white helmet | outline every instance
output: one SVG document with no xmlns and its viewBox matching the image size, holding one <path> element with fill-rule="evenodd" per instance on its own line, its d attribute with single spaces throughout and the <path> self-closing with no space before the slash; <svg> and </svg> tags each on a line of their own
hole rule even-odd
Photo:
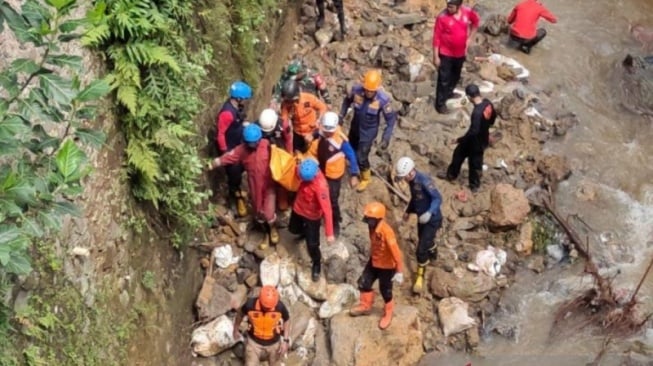
<svg viewBox="0 0 653 366">
<path fill-rule="evenodd" d="M 263 132 L 269 132 L 273 131 L 277 124 L 278 116 L 276 112 L 272 109 L 268 108 L 269 109 L 264 109 L 261 113 L 259 117 L 259 124 Z"/>
<path fill-rule="evenodd" d="M 397 161 L 396 168 L 396 173 L 397 177 L 405 177 L 415 168 L 415 164 L 413 160 L 409 157 L 402 157 Z"/>
<path fill-rule="evenodd" d="M 334 132 L 336 129 L 339 123 L 339 119 L 338 115 L 334 112 L 327 112 L 322 116 L 321 121 L 322 129 L 327 132 Z"/>
</svg>

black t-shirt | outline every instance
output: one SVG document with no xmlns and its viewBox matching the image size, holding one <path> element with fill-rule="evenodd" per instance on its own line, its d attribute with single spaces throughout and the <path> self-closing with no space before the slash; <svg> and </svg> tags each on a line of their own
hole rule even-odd
<svg viewBox="0 0 653 366">
<path fill-rule="evenodd" d="M 495 122 L 497 115 L 493 105 L 488 99 L 483 99 L 481 103 L 475 105 L 471 115 L 471 123 L 469 129 L 465 135 L 459 139 L 459 143 L 464 145 L 465 149 L 476 151 L 481 151 L 488 147 L 489 141 L 489 129 Z"/>
<path fill-rule="evenodd" d="M 253 320 L 248 318 L 249 327 L 248 325 L 248 337 L 254 340 L 258 343 L 262 345 L 270 345 L 278 342 L 281 336 L 281 333 L 275 331 L 274 336 L 268 340 L 262 339 L 256 336 L 254 331 Z M 289 319 L 289 313 L 285 305 L 284 305 L 280 300 L 273 311 L 266 311 L 261 307 L 257 310 L 264 314 L 267 313 L 276 312 L 280 314 L 280 318 L 285 324 Z M 256 305 L 257 301 L 257 298 L 249 298 L 245 304 L 241 307 L 241 312 L 244 316 L 248 316 L 248 313 L 257 311 Z"/>
</svg>

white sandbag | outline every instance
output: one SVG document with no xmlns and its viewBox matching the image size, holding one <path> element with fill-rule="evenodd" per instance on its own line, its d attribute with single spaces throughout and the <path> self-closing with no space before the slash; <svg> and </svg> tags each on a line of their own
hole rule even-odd
<svg viewBox="0 0 653 366">
<path fill-rule="evenodd" d="M 307 294 L 296 284 L 292 283 L 291 285 L 278 288 L 281 297 L 290 304 L 292 304 L 297 301 L 299 301 L 314 309 L 319 307 L 321 305 L 315 301 Z"/>
<path fill-rule="evenodd" d="M 494 85 L 492 82 L 484 80 L 479 81 L 477 84 L 482 95 L 483 94 L 487 94 L 492 92 L 493 90 L 494 92 Z"/>
<path fill-rule="evenodd" d="M 498 54 L 495 53 L 489 56 L 488 59 L 491 62 L 496 65 L 500 65 L 505 64 L 513 68 L 518 71 L 522 71 L 516 75 L 516 78 L 521 79 L 528 78 L 530 74 L 529 70 L 513 58 Z"/>
<path fill-rule="evenodd" d="M 327 300 L 321 304 L 318 314 L 321 319 L 330 318 L 349 306 L 354 304 L 359 299 L 359 291 L 350 284 L 337 284 L 333 285 L 329 284 L 327 291 Z"/>
<path fill-rule="evenodd" d="M 468 265 L 468 269 L 475 271 L 480 271 L 492 277 L 496 277 L 500 272 L 501 266 L 505 264 L 507 257 L 506 252 L 500 249 L 497 249 L 489 245 L 486 250 L 478 251 L 475 261 L 473 265 Z"/>
<path fill-rule="evenodd" d="M 293 283 L 295 278 L 296 272 L 296 266 L 294 262 L 289 258 L 285 258 L 281 260 L 279 267 L 280 277 L 279 282 L 281 286 L 288 286 Z"/>
<path fill-rule="evenodd" d="M 263 286 L 271 286 L 275 287 L 279 284 L 280 280 L 280 264 L 281 260 L 276 252 L 274 252 L 266 257 L 260 264 L 260 274 L 261 282 Z"/>
<path fill-rule="evenodd" d="M 466 330 L 476 325 L 475 320 L 468 315 L 468 304 L 456 297 L 449 297 L 449 298 L 442 299 L 438 305 L 438 316 L 443 329 L 444 336 L 447 337 L 450 335 L 456 334 Z"/>
<path fill-rule="evenodd" d="M 233 322 L 225 315 L 223 315 L 206 324 L 195 329 L 192 334 L 191 347 L 192 353 L 194 357 L 200 356 L 205 357 L 209 357 L 214 356 L 234 346 L 237 342 L 233 337 Z"/>
<path fill-rule="evenodd" d="M 240 258 L 238 256 L 234 256 L 231 245 L 227 244 L 220 247 L 215 248 L 213 251 L 214 260 L 216 265 L 221 268 L 226 268 L 233 264 L 237 264 Z"/>
</svg>

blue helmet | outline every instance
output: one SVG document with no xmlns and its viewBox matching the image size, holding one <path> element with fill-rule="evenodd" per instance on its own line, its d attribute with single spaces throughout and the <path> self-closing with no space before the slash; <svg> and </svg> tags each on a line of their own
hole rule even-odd
<svg viewBox="0 0 653 366">
<path fill-rule="evenodd" d="M 262 131 L 258 125 L 254 123 L 249 123 L 243 130 L 243 138 L 246 143 L 255 143 L 260 141 L 262 137 Z"/>
<path fill-rule="evenodd" d="M 246 83 L 241 81 L 235 81 L 230 87 L 230 98 L 239 99 L 252 99 L 252 90 L 250 86 Z"/>
<path fill-rule="evenodd" d="M 302 161 L 299 166 L 299 175 L 302 181 L 312 181 L 318 173 L 319 170 L 319 166 L 316 160 L 309 158 Z"/>
</svg>

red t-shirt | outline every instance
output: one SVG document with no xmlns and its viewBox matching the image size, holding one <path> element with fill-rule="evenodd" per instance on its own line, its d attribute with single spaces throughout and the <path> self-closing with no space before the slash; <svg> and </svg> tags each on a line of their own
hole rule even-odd
<svg viewBox="0 0 653 366">
<path fill-rule="evenodd" d="M 531 39 L 535 37 L 537 33 L 536 29 L 537 23 L 540 17 L 545 19 L 552 23 L 556 23 L 557 21 L 556 17 L 547 9 L 541 4 L 535 0 L 525 0 L 516 5 L 506 20 L 511 26 L 511 34 L 524 39 Z"/>
<path fill-rule="evenodd" d="M 434 27 L 433 38 L 433 48 L 438 47 L 441 55 L 453 57 L 465 57 L 467 41 L 470 26 L 474 29 L 479 27 L 480 18 L 477 13 L 470 8 L 465 6 L 461 6 L 459 11 L 460 15 L 458 16 L 449 13 L 446 9 L 437 16 Z"/>
</svg>

